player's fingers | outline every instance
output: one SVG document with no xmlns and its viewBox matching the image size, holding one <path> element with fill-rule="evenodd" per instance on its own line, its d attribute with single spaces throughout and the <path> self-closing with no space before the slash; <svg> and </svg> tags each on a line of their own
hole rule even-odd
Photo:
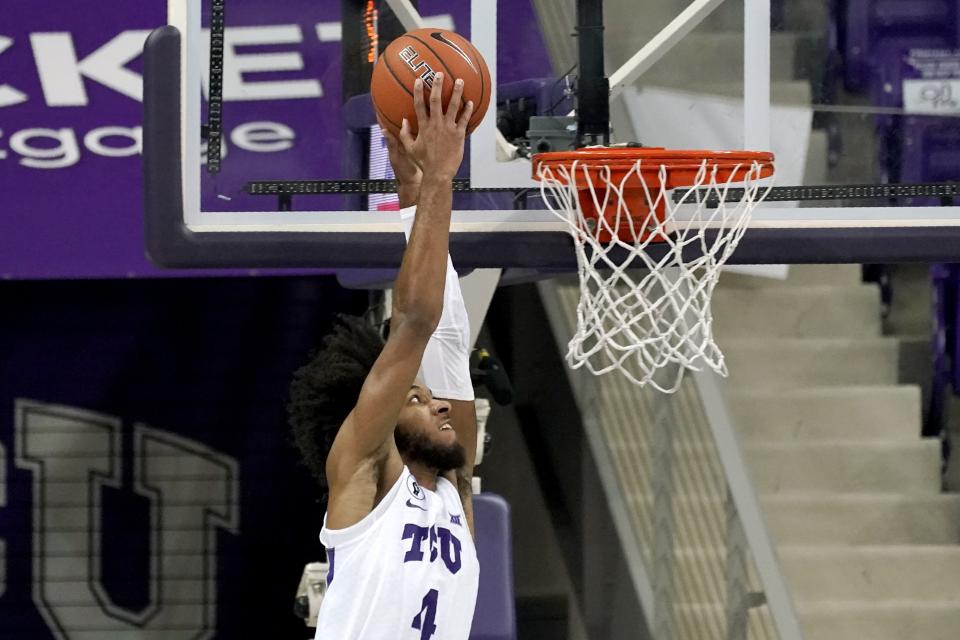
<svg viewBox="0 0 960 640">
<path fill-rule="evenodd" d="M 381 122 L 380 126 L 380 130 L 386 142 L 389 149 L 392 149 L 397 147 L 399 143 L 397 136 L 388 128 Z"/>
<path fill-rule="evenodd" d="M 415 114 L 419 125 L 421 126 L 427 122 L 428 116 L 424 99 L 423 83 L 422 79 L 419 78 L 415 81 L 413 94 Z"/>
<path fill-rule="evenodd" d="M 474 109 L 474 103 L 472 100 L 467 102 L 460 117 L 457 122 L 457 126 L 461 131 L 465 131 L 473 113 Z"/>
<path fill-rule="evenodd" d="M 442 108 L 442 91 L 444 76 L 442 72 L 439 72 L 435 74 L 432 90 L 430 96 L 430 117 L 438 119 L 442 117 L 443 113 Z"/>
<path fill-rule="evenodd" d="M 376 119 L 381 130 L 381 131 L 388 143 L 396 143 L 396 136 L 389 130 L 385 124 L 382 116 L 379 111 L 375 109 Z"/>
<path fill-rule="evenodd" d="M 404 117 L 399 136 L 401 144 L 408 153 L 411 152 L 414 144 L 414 139 L 412 135 L 409 121 Z"/>
<path fill-rule="evenodd" d="M 457 120 L 457 115 L 460 111 L 464 87 L 464 83 L 462 79 L 457 79 L 454 84 L 454 88 L 449 102 L 447 106 L 446 117 L 447 121 L 451 124 L 456 124 Z"/>
</svg>

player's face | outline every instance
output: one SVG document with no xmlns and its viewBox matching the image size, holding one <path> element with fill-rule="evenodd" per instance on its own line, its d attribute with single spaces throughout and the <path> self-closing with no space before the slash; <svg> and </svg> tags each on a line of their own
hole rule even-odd
<svg viewBox="0 0 960 640">
<path fill-rule="evenodd" d="M 450 421 L 450 403 L 435 399 L 425 386 L 419 383 L 413 385 L 408 393 L 406 402 L 399 415 L 395 438 L 400 453 L 406 458 L 418 460 L 441 472 L 457 468 L 464 464 L 465 456 L 463 448 L 457 440 L 456 433 Z"/>
</svg>

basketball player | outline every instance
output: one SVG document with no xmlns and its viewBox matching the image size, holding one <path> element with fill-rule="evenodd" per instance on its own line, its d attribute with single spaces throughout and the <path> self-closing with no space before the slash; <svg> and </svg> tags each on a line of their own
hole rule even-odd
<svg viewBox="0 0 960 640">
<path fill-rule="evenodd" d="M 401 205 L 417 204 L 401 211 L 409 240 L 395 285 L 389 337 L 384 345 L 376 331 L 360 319 L 344 318 L 312 362 L 297 372 L 291 389 L 291 421 L 297 442 L 308 465 L 330 492 L 321 537 L 329 555 L 328 588 L 318 615 L 316 639 L 327 640 L 467 640 L 471 627 L 478 586 L 479 569 L 473 537 L 471 480 L 476 449 L 476 420 L 469 371 L 469 330 L 457 277 L 448 256 L 453 179 L 462 160 L 466 127 L 474 107 L 470 101 L 461 110 L 463 83 L 457 79 L 445 113 L 440 102 L 444 76 L 438 72 L 426 107 L 421 79 L 413 90 L 419 130 L 415 140 L 405 119 L 398 143 L 385 129 L 391 161 L 400 186 Z"/>
</svg>

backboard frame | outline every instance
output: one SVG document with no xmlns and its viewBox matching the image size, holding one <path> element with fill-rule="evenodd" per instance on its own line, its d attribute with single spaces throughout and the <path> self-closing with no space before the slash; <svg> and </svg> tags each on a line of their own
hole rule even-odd
<svg viewBox="0 0 960 640">
<path fill-rule="evenodd" d="M 153 32 L 145 47 L 144 108 L 145 231 L 148 256 L 158 265 L 173 268 L 216 267 L 297 267 L 396 268 L 401 258 L 404 245 L 397 214 L 364 211 L 204 212 L 200 207 L 201 80 L 198 68 L 184 61 L 201 56 L 201 0 L 168 0 L 168 25 Z M 945 261 L 960 260 L 960 207 L 822 207 L 798 209 L 765 205 L 758 210 L 731 264 Z M 575 270 L 577 262 L 563 223 L 542 210 L 455 211 L 451 227 L 451 253 L 459 268 L 518 267 L 554 272 Z M 769 48 L 757 43 L 769 41 L 769 0 L 746 0 L 745 116 L 755 123 L 769 123 Z M 491 109 L 471 140 L 472 183 L 476 186 L 533 188 L 529 161 L 521 158 L 502 163 L 490 162 L 496 151 L 496 111 Z M 661 55 L 723 1 L 697 0 L 642 51 L 648 57 L 632 62 L 638 68 Z M 496 60 L 496 0 L 472 0 L 472 39 L 486 58 Z M 748 147 L 769 138 L 768 127 L 746 127 Z M 611 77 L 620 80 L 632 73 L 629 69 Z M 492 101 L 496 105 L 496 77 Z M 901 223 L 909 216 L 910 227 Z"/>
</svg>

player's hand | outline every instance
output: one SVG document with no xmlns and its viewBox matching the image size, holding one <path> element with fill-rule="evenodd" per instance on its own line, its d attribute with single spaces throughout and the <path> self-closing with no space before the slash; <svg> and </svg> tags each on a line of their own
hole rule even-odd
<svg viewBox="0 0 960 640">
<path fill-rule="evenodd" d="M 395 176 L 399 186 L 404 187 L 419 187 L 422 180 L 422 171 L 397 138 L 384 124 L 378 111 L 377 119 L 387 145 L 389 158 Z"/>
<path fill-rule="evenodd" d="M 442 106 L 442 88 L 445 79 L 443 73 L 436 73 L 429 101 L 429 112 L 423 96 L 423 81 L 418 78 L 414 86 L 414 105 L 418 123 L 418 133 L 415 139 L 411 134 L 409 121 L 404 119 L 399 139 L 406 151 L 423 172 L 424 176 L 429 179 L 451 180 L 455 177 L 463 158 L 466 129 L 474 108 L 472 100 L 462 106 L 463 80 L 457 80 L 445 113 Z"/>
</svg>

